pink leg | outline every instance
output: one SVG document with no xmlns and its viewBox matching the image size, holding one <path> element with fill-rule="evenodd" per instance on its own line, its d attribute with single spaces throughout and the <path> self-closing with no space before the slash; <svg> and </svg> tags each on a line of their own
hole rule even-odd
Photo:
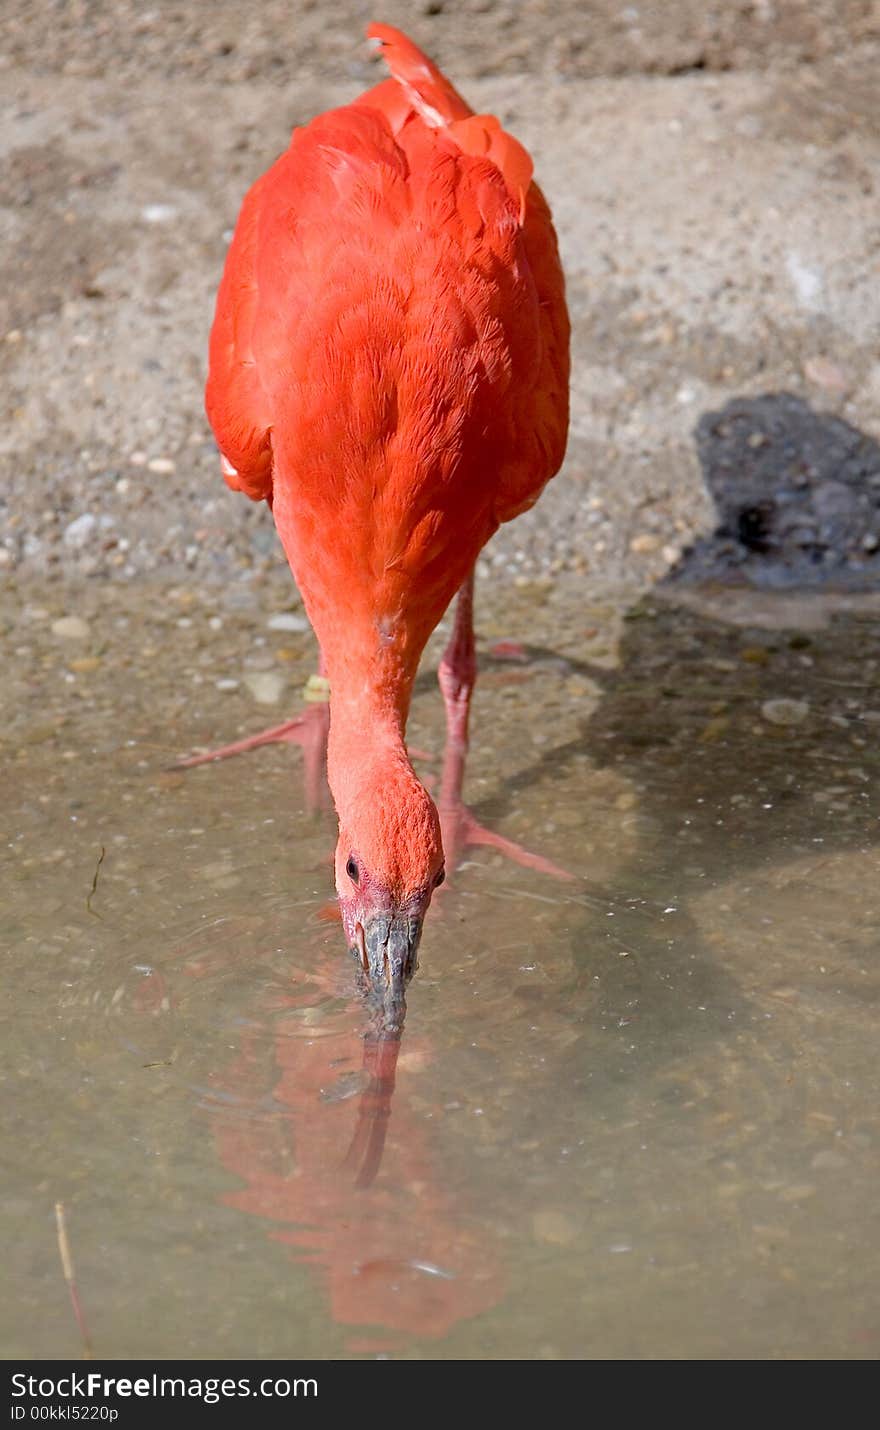
<svg viewBox="0 0 880 1430">
<path fill-rule="evenodd" d="M 227 745 L 180 760 L 170 768 L 179 770 L 217 761 L 253 750 L 272 743 L 295 743 L 302 747 L 304 754 L 305 798 L 307 807 L 311 812 L 329 806 L 329 792 L 326 776 L 327 741 L 329 729 L 329 701 L 325 698 L 307 704 L 301 714 L 276 726 Z M 319 659 L 319 679 L 326 679 L 323 655 Z"/>
<path fill-rule="evenodd" d="M 463 850 L 469 845 L 485 845 L 495 848 L 515 862 L 561 879 L 574 877 L 559 866 L 480 825 L 461 800 L 467 749 L 471 697 L 476 678 L 476 660 L 473 626 L 474 573 L 459 591 L 453 632 L 440 664 L 438 678 L 446 710 L 447 734 L 438 804 L 444 846 L 449 872 L 453 871 Z"/>
<path fill-rule="evenodd" d="M 439 666 L 438 679 L 446 710 L 447 724 L 447 752 L 452 748 L 464 755 L 468 746 L 468 733 L 471 696 L 477 674 L 473 621 L 474 576 L 473 572 L 458 594 L 453 631 Z"/>
</svg>

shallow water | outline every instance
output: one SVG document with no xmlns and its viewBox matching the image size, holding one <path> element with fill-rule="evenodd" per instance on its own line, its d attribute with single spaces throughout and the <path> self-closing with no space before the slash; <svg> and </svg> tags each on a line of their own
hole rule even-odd
<svg viewBox="0 0 880 1430">
<path fill-rule="evenodd" d="M 100 1357 L 823 1357 L 874 1358 L 880 1351 L 880 1073 L 880 869 L 877 784 L 880 744 L 880 616 L 871 607 L 724 595 L 692 606 L 535 585 L 513 588 L 502 616 L 482 606 L 484 651 L 466 793 L 482 821 L 554 859 L 577 877 L 565 885 L 473 850 L 432 909 L 409 999 L 384 1158 L 372 1186 L 357 1188 L 357 1117 L 371 1091 L 367 1018 L 338 926 L 321 917 L 332 893 L 333 819 L 304 812 L 299 751 L 278 747 L 181 775 L 164 767 L 191 744 L 235 738 L 292 710 L 313 661 L 309 636 L 265 628 L 289 588 L 218 593 L 174 590 L 7 592 L 4 736 L 4 1167 L 0 1212 L 7 1255 L 1 1350 L 8 1356 L 77 1356 L 81 1346 L 58 1260 L 53 1206 L 62 1200 L 89 1332 Z M 443 714 L 428 658 L 413 709 L 412 742 L 439 752 Z M 254 670 L 283 672 L 287 702 L 271 710 L 215 683 Z M 491 641 L 529 634 L 526 662 L 493 659 Z M 75 610 L 90 629 L 78 639 L 52 634 L 53 620 Z"/>
</svg>

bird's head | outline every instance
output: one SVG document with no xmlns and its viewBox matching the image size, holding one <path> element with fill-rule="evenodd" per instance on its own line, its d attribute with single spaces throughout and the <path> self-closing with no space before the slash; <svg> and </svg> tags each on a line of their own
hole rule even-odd
<svg viewBox="0 0 880 1430">
<path fill-rule="evenodd" d="M 373 989 L 384 997 L 399 995 L 415 971 L 423 921 L 435 890 L 444 879 L 444 859 L 437 808 L 409 766 L 397 762 L 371 781 L 362 784 L 340 810 L 340 830 L 335 859 L 335 876 L 343 925 L 350 949 L 355 953 Z"/>
</svg>

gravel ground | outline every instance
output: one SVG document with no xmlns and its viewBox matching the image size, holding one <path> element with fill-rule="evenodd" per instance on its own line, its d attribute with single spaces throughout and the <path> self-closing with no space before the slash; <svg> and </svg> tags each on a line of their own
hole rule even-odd
<svg viewBox="0 0 880 1430">
<path fill-rule="evenodd" d="M 531 148 L 561 231 L 574 327 L 573 423 L 568 463 L 535 510 L 498 535 L 483 560 L 507 572 L 647 584 L 659 579 L 720 520 L 701 471 L 696 435 L 701 420 L 734 402 L 787 393 L 814 412 L 842 419 L 871 445 L 880 438 L 880 227 L 876 196 L 880 178 L 880 4 L 851 0 L 820 4 L 734 0 L 713 16 L 696 0 L 635 6 L 432 1 L 416 6 L 386 3 L 381 17 L 404 24 L 449 69 L 476 108 L 496 112 Z M 290 126 L 353 96 L 378 75 L 361 42 L 366 6 L 309 3 L 209 4 L 47 3 L 6 6 L 0 50 L 0 428 L 0 569 L 12 583 L 145 576 L 195 584 L 260 579 L 282 561 L 269 513 L 226 491 L 202 408 L 206 338 L 224 253 L 244 190 L 286 144 Z M 868 507 L 853 540 L 870 556 L 873 520 Z"/>
</svg>

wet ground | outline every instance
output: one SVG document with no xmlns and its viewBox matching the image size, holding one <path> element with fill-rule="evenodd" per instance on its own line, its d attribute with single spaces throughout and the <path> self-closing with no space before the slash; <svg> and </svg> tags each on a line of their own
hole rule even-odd
<svg viewBox="0 0 880 1430">
<path fill-rule="evenodd" d="M 371 1187 L 357 1187 L 357 1127 L 371 1096 L 367 1018 L 337 926 L 321 916 L 331 896 L 332 818 L 304 812 L 299 752 L 279 747 L 182 775 L 165 770 L 177 753 L 255 729 L 294 707 L 314 660 L 285 571 L 236 587 L 21 587 L 5 591 L 3 936 L 5 1164 L 0 1216 L 7 1255 L 2 1341 L 4 1355 L 77 1356 L 81 1346 L 59 1263 L 52 1207 L 62 1200 L 89 1332 L 100 1357 L 247 1356 L 875 1358 L 880 1351 L 880 1134 L 878 1130 L 880 613 L 876 598 L 670 589 L 649 594 L 540 580 L 484 594 L 478 615 L 483 657 L 466 794 L 482 821 L 569 867 L 576 879 L 562 885 L 478 851 L 437 896 L 410 995 L 384 1160 Z M 434 642 L 413 707 L 412 742 L 439 754 L 443 734 Z M 526 662 L 493 658 L 494 642 L 526 639 Z"/>
</svg>

